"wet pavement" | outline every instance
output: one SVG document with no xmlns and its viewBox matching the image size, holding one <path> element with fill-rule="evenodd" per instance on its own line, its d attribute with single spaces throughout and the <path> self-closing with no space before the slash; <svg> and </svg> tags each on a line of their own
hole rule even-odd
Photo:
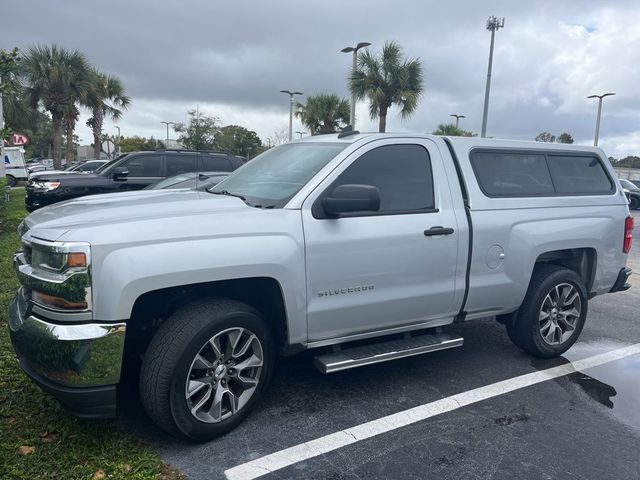
<svg viewBox="0 0 640 480">
<path fill-rule="evenodd" d="M 270 479 L 424 478 L 623 479 L 640 479 L 640 355 L 634 355 L 475 403 L 286 467 L 261 478 Z M 628 264 L 637 271 L 631 276 L 632 290 L 590 300 L 587 323 L 578 343 L 560 359 L 540 360 L 528 356 L 511 344 L 503 328 L 492 319 L 467 322 L 451 328 L 466 339 L 463 347 L 328 375 L 319 374 L 311 365 L 311 355 L 305 354 L 278 362 L 272 385 L 262 402 L 244 423 L 224 437 L 199 446 L 174 440 L 150 424 L 134 401 L 125 409 L 123 423 L 147 438 L 166 461 L 193 479 L 223 479 L 225 470 L 263 456 L 350 427 L 475 388 L 640 343 L 640 213 L 636 212 L 635 244 Z"/>
</svg>

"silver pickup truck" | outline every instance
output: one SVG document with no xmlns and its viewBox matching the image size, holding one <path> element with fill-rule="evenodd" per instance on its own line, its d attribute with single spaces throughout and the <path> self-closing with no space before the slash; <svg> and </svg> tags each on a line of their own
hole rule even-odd
<svg viewBox="0 0 640 480">
<path fill-rule="evenodd" d="M 403 134 L 363 134 L 353 131 L 301 140 L 270 149 L 208 191 L 146 191 L 84 197 L 45 208 L 27 217 L 19 229 L 24 249 L 15 256 L 15 267 L 22 285 L 10 309 L 10 333 L 21 367 L 34 381 L 76 415 L 90 417 L 114 416 L 121 375 L 140 366 L 139 393 L 146 411 L 165 431 L 194 440 L 206 440 L 231 430 L 249 413 L 268 384 L 276 356 L 315 349 L 314 365 L 326 373 L 462 345 L 464 339 L 447 331 L 446 325 L 494 315 L 517 346 L 537 357 L 559 356 L 576 341 L 586 321 L 588 300 L 596 295 L 628 289 L 626 264 L 633 227 L 626 198 L 604 153 L 596 148 L 525 142 Z"/>
</svg>

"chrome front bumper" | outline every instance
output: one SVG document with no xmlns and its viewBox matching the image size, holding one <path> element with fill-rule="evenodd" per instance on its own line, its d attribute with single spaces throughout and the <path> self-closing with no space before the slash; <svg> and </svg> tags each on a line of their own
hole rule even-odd
<svg viewBox="0 0 640 480">
<path fill-rule="evenodd" d="M 83 416 L 102 417 L 115 413 L 115 385 L 120 381 L 126 327 L 126 323 L 97 323 L 75 324 L 54 323 L 34 315 L 22 289 L 21 288 L 9 307 L 9 324 L 11 340 L 23 370 L 42 388 L 52 394 L 74 413 Z M 79 401 L 79 408 L 75 404 L 76 397 Z M 94 413 L 95 407 L 100 407 Z"/>
</svg>

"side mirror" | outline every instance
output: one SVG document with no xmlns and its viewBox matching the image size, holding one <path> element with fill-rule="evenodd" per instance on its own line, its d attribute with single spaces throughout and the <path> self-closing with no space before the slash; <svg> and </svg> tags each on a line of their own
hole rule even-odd
<svg viewBox="0 0 640 480">
<path fill-rule="evenodd" d="M 330 217 L 338 217 L 342 214 L 356 212 L 375 212 L 379 210 L 380 206 L 380 193 L 378 188 L 370 185 L 362 185 L 353 184 L 349 185 L 341 185 L 335 188 L 329 196 L 322 199 L 322 206 L 325 213 Z"/>
<path fill-rule="evenodd" d="M 129 172 L 127 167 L 116 167 L 113 172 L 112 176 L 113 180 L 117 181 L 126 179 L 127 175 L 128 176 Z"/>
</svg>

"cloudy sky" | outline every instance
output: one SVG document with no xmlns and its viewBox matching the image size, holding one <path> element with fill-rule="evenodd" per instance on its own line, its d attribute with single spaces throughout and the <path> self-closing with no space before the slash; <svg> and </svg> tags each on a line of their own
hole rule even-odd
<svg viewBox="0 0 640 480">
<path fill-rule="evenodd" d="M 430 132 L 456 112 L 466 115 L 460 127 L 480 132 L 490 35 L 485 26 L 488 15 L 506 16 L 505 28 L 497 32 L 488 131 L 488 135 L 498 138 L 533 139 L 540 131 L 569 132 L 579 143 L 590 144 L 593 139 L 597 101 L 584 98 L 593 93 L 617 92 L 617 96 L 604 99 L 600 144 L 610 156 L 640 155 L 640 2 L 623 0 L 443 1 L 419 0 L 369 1 L 295 0 L 247 1 L 194 0 L 179 2 L 162 0 L 56 1 L 20 0 L 14 18 L 4 18 L 0 35 L 0 49 L 54 43 L 83 51 L 96 67 L 121 78 L 134 102 L 119 124 L 123 135 L 166 137 L 163 121 L 185 121 L 186 111 L 198 105 L 202 113 L 219 117 L 223 124 L 239 124 L 256 131 L 264 141 L 288 126 L 288 98 L 278 90 L 297 89 L 308 95 L 332 91 L 348 98 L 346 79 L 352 58 L 339 50 L 360 41 L 372 42 L 371 49 L 378 50 L 386 40 L 397 40 L 408 57 L 420 57 L 425 71 L 425 94 L 414 116 L 403 122 L 392 108 L 388 120 L 388 131 Z M 357 106 L 358 130 L 376 130 L 377 123 L 369 119 L 366 102 Z M 88 127 L 81 126 L 78 133 L 85 143 L 92 141 Z M 106 133 L 116 133 L 112 122 L 106 122 Z M 304 129 L 296 122 L 293 130 Z"/>
</svg>

